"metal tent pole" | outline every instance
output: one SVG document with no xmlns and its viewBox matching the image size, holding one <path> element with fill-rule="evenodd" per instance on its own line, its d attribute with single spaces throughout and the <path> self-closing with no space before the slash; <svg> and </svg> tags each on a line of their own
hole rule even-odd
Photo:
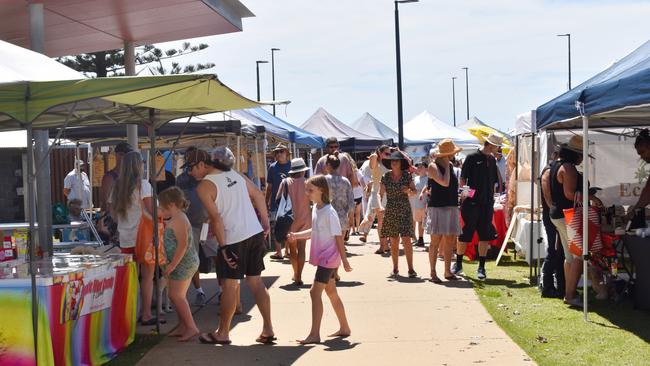
<svg viewBox="0 0 650 366">
<path fill-rule="evenodd" d="M 583 227 L 582 243 L 583 247 L 583 314 L 585 323 L 589 321 L 588 312 L 588 290 L 587 285 L 588 277 L 589 255 L 588 249 L 589 227 L 589 212 L 588 175 L 590 167 L 589 150 L 589 142 L 588 133 L 589 117 L 584 114 L 584 105 L 580 102 L 579 107 L 582 116 L 583 128 L 583 168 L 584 166 L 582 185 L 582 195 L 583 215 L 582 219 Z"/>
<path fill-rule="evenodd" d="M 148 125 L 150 142 L 149 159 L 149 170 L 150 180 L 152 183 L 152 190 L 153 210 L 152 214 L 153 228 L 153 239 L 155 264 L 154 279 L 156 299 L 156 333 L 160 335 L 160 319 L 161 315 L 159 312 L 161 299 L 159 290 L 160 284 L 158 277 L 158 274 L 160 270 L 159 261 L 159 254 L 158 250 L 159 246 L 158 227 L 157 192 L 156 178 L 157 170 L 155 166 L 156 156 L 156 137 L 154 109 L 149 109 L 149 127 Z"/>
<path fill-rule="evenodd" d="M 28 255 L 31 291 L 31 299 L 32 325 L 35 363 L 38 365 L 38 301 L 36 283 L 36 273 L 34 264 L 35 252 L 35 221 L 36 209 L 35 190 L 34 161 L 33 130 L 31 123 L 27 125 L 27 163 L 28 185 L 27 190 L 29 205 L 29 223 L 28 248 Z"/>
<path fill-rule="evenodd" d="M 534 132 L 531 135 L 531 181 L 530 192 L 531 222 L 529 242 L 529 280 L 531 285 L 536 284 L 536 280 L 533 276 L 533 269 L 532 269 L 534 261 L 532 258 L 533 252 L 533 242 L 535 215 L 535 174 L 536 170 L 535 153 L 535 140 L 536 136 Z"/>
</svg>

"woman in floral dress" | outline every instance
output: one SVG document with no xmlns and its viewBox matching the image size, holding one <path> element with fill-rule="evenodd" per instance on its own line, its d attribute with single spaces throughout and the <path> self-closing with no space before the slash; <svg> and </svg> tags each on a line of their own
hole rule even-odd
<svg viewBox="0 0 650 366">
<path fill-rule="evenodd" d="M 413 270 L 413 250 L 411 240 L 414 236 L 413 219 L 408 196 L 416 194 L 416 188 L 411 175 L 408 172 L 409 162 L 400 151 L 395 151 L 387 158 L 382 159 L 382 164 L 391 170 L 381 177 L 381 195 L 386 194 L 387 200 L 382 228 L 381 229 L 381 236 L 390 238 L 393 267 L 392 275 L 396 277 L 399 273 L 398 268 L 399 244 L 401 237 L 407 262 L 409 279 L 417 277 L 417 273 Z"/>
</svg>

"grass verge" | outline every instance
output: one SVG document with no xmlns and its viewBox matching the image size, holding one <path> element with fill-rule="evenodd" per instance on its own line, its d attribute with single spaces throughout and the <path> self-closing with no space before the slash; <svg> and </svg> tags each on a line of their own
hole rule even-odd
<svg viewBox="0 0 650 366">
<path fill-rule="evenodd" d="M 105 364 L 107 366 L 132 366 L 137 364 L 149 350 L 159 343 L 166 335 L 161 334 L 136 334 L 133 343 L 128 347 L 117 355 L 114 359 Z"/>
<path fill-rule="evenodd" d="M 535 286 L 529 286 L 527 263 L 523 261 L 513 262 L 510 257 L 503 256 L 500 266 L 496 267 L 494 261 L 486 264 L 488 279 L 484 281 L 476 280 L 477 262 L 466 262 L 463 266 L 468 279 L 473 282 L 475 290 L 484 306 L 499 326 L 533 359 L 541 366 L 550 365 L 556 366 L 565 365 L 650 365 L 650 313 L 634 310 L 631 299 L 626 299 L 618 304 L 611 301 L 599 301 L 591 296 L 589 304 L 589 322 L 584 322 L 582 309 L 571 309 L 559 299 L 546 299 L 541 297 L 539 292 Z"/>
</svg>

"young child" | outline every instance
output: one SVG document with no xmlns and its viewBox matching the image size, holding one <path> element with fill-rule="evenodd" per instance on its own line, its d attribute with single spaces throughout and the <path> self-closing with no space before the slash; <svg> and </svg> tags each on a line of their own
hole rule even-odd
<svg viewBox="0 0 650 366">
<path fill-rule="evenodd" d="M 168 220 L 165 228 L 163 240 L 167 258 L 169 262 L 164 268 L 163 274 L 168 278 L 168 284 L 169 296 L 177 311 L 180 323 L 176 330 L 169 335 L 179 337 L 179 341 L 185 342 L 199 334 L 199 330 L 192 316 L 186 296 L 191 280 L 199 265 L 199 259 L 197 249 L 192 243 L 192 234 L 191 225 L 184 211 L 188 206 L 188 202 L 180 189 L 174 186 L 161 192 L 159 196 L 160 214 Z"/>
<path fill-rule="evenodd" d="M 310 291 L 312 303 L 312 322 L 310 334 L 304 340 L 297 340 L 301 344 L 309 344 L 320 343 L 320 327 L 323 313 L 322 292 L 325 291 L 330 299 L 340 325 L 338 331 L 330 335 L 330 337 L 348 337 L 351 333 L 343 304 L 336 290 L 335 274 L 342 261 L 346 273 L 352 270 L 346 256 L 338 214 L 330 204 L 330 194 L 327 179 L 322 175 L 317 175 L 307 180 L 305 189 L 309 198 L 314 204 L 312 211 L 312 228 L 299 232 L 291 232 L 288 236 L 289 240 L 311 239 L 311 245 L 309 263 L 317 267 L 315 278 Z"/>
</svg>

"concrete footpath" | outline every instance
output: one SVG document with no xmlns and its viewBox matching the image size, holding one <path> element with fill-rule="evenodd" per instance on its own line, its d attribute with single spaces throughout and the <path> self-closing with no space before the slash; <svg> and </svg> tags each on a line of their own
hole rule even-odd
<svg viewBox="0 0 650 366">
<path fill-rule="evenodd" d="M 321 332 L 322 344 L 306 346 L 297 345 L 295 340 L 306 336 L 310 327 L 310 308 L 309 288 L 316 269 L 307 263 L 303 276 L 306 285 L 299 288 L 291 285 L 292 271 L 288 261 L 278 262 L 265 258 L 266 270 L 263 275 L 271 296 L 273 322 L 278 342 L 274 345 L 259 345 L 254 341 L 261 331 L 261 317 L 246 286 L 242 285 L 243 314 L 235 316 L 231 336 L 233 344 L 229 346 L 201 345 L 197 339 L 181 344 L 169 336 L 146 354 L 139 365 L 362 365 L 534 365 L 533 361 L 496 325 L 481 304 L 470 283 L 464 280 L 434 284 L 429 281 L 428 253 L 418 248 L 414 254 L 415 269 L 421 277 L 414 279 L 399 277 L 396 281 L 388 276 L 392 267 L 389 257 L 376 255 L 376 238 L 370 237 L 369 243 L 364 245 L 356 237 L 352 237 L 348 246 L 349 260 L 354 271 L 341 274 L 338 290 L 344 303 L 353 334 L 349 338 L 327 340 L 326 335 L 337 330 L 338 324 L 328 299 L 324 294 L 324 315 Z M 210 331 L 217 326 L 219 307 L 214 296 L 207 305 L 195 311 L 195 319 L 202 331 Z M 202 280 L 209 297 L 215 293 L 215 277 L 208 275 Z M 400 256 L 400 274 L 405 277 L 407 270 L 405 257 Z M 437 271 L 442 279 L 443 263 L 438 260 Z M 175 323 L 173 314 L 169 314 L 170 323 Z M 148 331 L 140 326 L 139 333 Z M 172 324 L 162 329 L 170 330 Z M 190 299 L 195 294 L 190 290 Z"/>
</svg>

